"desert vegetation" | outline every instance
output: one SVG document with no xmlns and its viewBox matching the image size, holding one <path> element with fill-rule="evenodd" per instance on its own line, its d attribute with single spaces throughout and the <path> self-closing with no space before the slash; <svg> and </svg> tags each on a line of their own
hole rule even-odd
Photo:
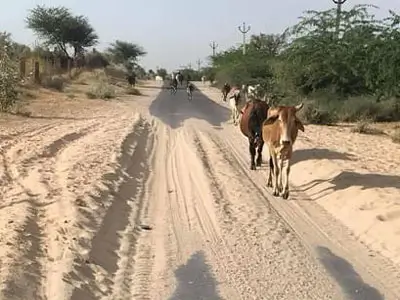
<svg viewBox="0 0 400 300">
<path fill-rule="evenodd" d="M 93 73 L 92 79 L 99 79 L 95 81 L 89 79 L 90 85 L 85 92 L 88 98 L 110 99 L 115 97 L 118 89 L 112 86 L 116 79 L 125 81 L 127 75 L 134 73 L 138 79 L 147 78 L 148 74 L 138 63 L 138 58 L 146 55 L 146 51 L 139 45 L 133 42 L 116 40 L 104 52 L 98 51 L 95 47 L 98 43 L 99 37 L 87 18 L 82 15 L 76 15 L 64 6 L 50 7 L 39 5 L 29 11 L 25 20 L 27 26 L 39 39 L 41 43 L 32 48 L 14 41 L 10 33 L 4 32 L 0 34 L 0 111 L 11 111 L 21 99 L 32 93 L 26 90 L 34 86 L 41 87 L 60 92 L 66 91 L 66 86 L 73 80 L 83 85 L 88 84 L 85 80 L 78 76 L 85 71 L 101 71 Z M 138 90 L 132 88 L 126 93 L 133 94 L 140 94 Z M 71 93 L 69 98 L 73 98 Z"/>
<path fill-rule="evenodd" d="M 350 9 L 342 11 L 339 30 L 336 26 L 336 9 L 321 11 L 306 11 L 298 23 L 279 34 L 261 34 L 251 36 L 247 48 L 247 53 L 243 56 L 241 47 L 233 47 L 210 58 L 211 66 L 203 70 L 205 75 L 219 87 L 227 80 L 233 84 L 261 84 L 273 103 L 293 103 L 302 99 L 306 105 L 302 116 L 307 122 L 317 124 L 330 124 L 338 122 L 391 122 L 400 120 L 400 86 L 398 81 L 400 69 L 398 68 L 400 43 L 400 16 L 389 10 L 387 18 L 377 19 L 374 14 L 380 8 L 370 5 L 357 5 Z M 361 125 L 362 129 L 367 129 L 366 125 Z"/>
</svg>

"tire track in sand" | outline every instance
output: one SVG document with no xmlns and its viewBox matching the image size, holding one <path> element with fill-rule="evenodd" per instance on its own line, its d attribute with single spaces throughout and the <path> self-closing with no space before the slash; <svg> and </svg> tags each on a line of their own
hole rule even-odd
<svg viewBox="0 0 400 300">
<path fill-rule="evenodd" d="M 241 272 L 237 272 L 239 268 L 234 270 L 230 269 L 235 262 L 232 253 L 227 249 L 216 218 L 213 203 L 220 201 L 221 193 L 215 193 L 210 186 L 215 184 L 210 182 L 201 160 L 198 155 L 191 131 L 185 130 L 173 131 L 161 125 L 157 134 L 159 137 L 154 167 L 157 172 L 149 183 L 151 188 L 149 213 L 144 218 L 150 220 L 155 226 L 154 230 L 141 236 L 138 243 L 140 250 L 135 258 L 135 264 L 136 268 L 134 286 L 134 295 L 141 299 L 164 299 L 171 295 L 176 284 L 174 272 L 180 265 L 185 264 L 187 260 L 192 254 L 200 249 L 204 249 L 207 254 L 207 261 L 220 270 L 220 281 L 225 282 L 235 280 L 235 284 L 225 287 L 225 295 L 232 300 L 240 294 L 235 286 L 246 286 L 246 278 Z"/>
<path fill-rule="evenodd" d="M 370 291 L 371 297 L 379 298 L 378 294 L 383 294 L 384 299 L 399 299 L 400 291 L 400 270 L 388 259 L 359 243 L 344 225 L 339 223 L 326 211 L 314 202 L 309 200 L 308 196 L 294 187 L 292 187 L 294 201 L 284 201 L 269 194 L 265 187 L 267 175 L 250 172 L 246 169 L 248 153 L 242 136 L 235 134 L 232 129 L 228 129 L 224 136 L 229 138 L 219 142 L 224 151 L 232 152 L 233 160 L 256 186 L 263 187 L 263 193 L 269 195 L 265 204 L 272 207 L 293 229 L 313 256 L 321 259 L 321 254 L 317 249 L 324 247 L 329 249 L 344 261 L 349 263 L 354 270 L 346 275 L 357 279 L 349 280 L 343 285 L 342 275 L 335 279 L 342 284 L 349 294 L 357 299 L 363 299 L 364 295 Z"/>
<path fill-rule="evenodd" d="M 142 232 L 139 237 L 136 254 L 133 259 L 134 263 L 134 271 L 131 276 L 132 280 L 131 293 L 134 299 L 165 299 L 171 295 L 176 284 L 174 272 L 181 264 L 185 264 L 188 258 L 195 252 L 204 247 L 208 249 L 209 256 L 213 255 L 207 244 L 220 239 L 218 227 L 215 220 L 206 209 L 212 209 L 213 198 L 208 190 L 207 175 L 197 172 L 202 170 L 201 162 L 198 158 L 190 134 L 185 130 L 174 131 L 160 123 L 156 123 L 155 134 L 157 138 L 155 143 L 152 164 L 152 170 L 154 170 L 148 182 L 148 203 L 142 213 L 141 219 L 144 224 L 151 224 L 153 230 Z M 206 185 L 194 183 L 196 178 Z M 111 299 L 133 299 L 120 297 Z M 208 208 L 197 207 L 204 205 Z"/>
<path fill-rule="evenodd" d="M 3 186 L 11 183 L 12 177 L 10 173 L 10 169 L 9 164 L 6 153 L 14 146 L 22 141 L 20 140 L 28 139 L 41 134 L 47 131 L 51 128 L 55 126 L 55 124 L 42 125 L 36 128 L 25 130 L 12 134 L 8 135 L 0 136 L 1 144 L 1 150 L 0 148 L 2 166 L 4 170 L 3 174 L 0 177 L 0 185 Z"/>
<path fill-rule="evenodd" d="M 73 170 L 71 149 L 79 152 L 79 145 L 86 144 L 86 150 L 90 153 L 91 144 L 96 143 L 99 139 L 106 143 L 108 136 L 105 130 L 120 128 L 122 124 L 111 118 L 100 124 L 93 124 L 80 131 L 69 133 L 47 145 L 39 156 L 38 161 L 42 161 L 41 168 L 41 180 L 47 188 L 49 197 L 54 200 L 54 205 L 50 205 L 46 211 L 46 218 L 42 221 L 46 229 L 46 252 L 48 260 L 45 268 L 46 272 L 43 281 L 46 286 L 46 295 L 47 299 L 51 299 L 60 298 L 61 294 L 65 298 L 71 295 L 73 289 L 64 279 L 65 274 L 72 270 L 73 258 L 76 257 L 76 237 L 81 232 L 77 227 L 77 218 L 78 214 L 76 196 L 68 192 L 68 178 L 63 176 L 63 171 L 69 170 Z M 100 157 L 108 151 L 98 148 L 98 156 Z M 82 153 L 81 158 L 87 158 L 86 153 Z M 70 159 L 66 159 L 65 153 L 69 154 Z M 84 182 L 79 186 L 83 188 Z"/>
<path fill-rule="evenodd" d="M 168 242 L 169 228 L 169 221 L 170 215 L 167 215 L 166 206 L 167 206 L 166 193 L 172 191 L 168 188 L 167 181 L 167 163 L 170 152 L 170 140 L 169 131 L 170 130 L 154 121 L 154 134 L 155 138 L 150 168 L 150 176 L 146 188 L 146 194 L 148 199 L 141 214 L 140 219 L 143 224 L 151 225 L 152 231 L 143 231 L 138 238 L 136 256 L 130 258 L 131 262 L 134 262 L 134 269 L 131 275 L 130 286 L 131 298 L 120 298 L 123 299 L 141 299 L 146 300 L 165 299 L 167 293 L 165 290 L 167 286 L 172 286 L 173 282 L 168 280 L 170 273 L 172 269 L 168 263 L 173 259 L 168 256 L 173 252 L 168 247 Z"/>
<path fill-rule="evenodd" d="M 15 243 L 20 246 L 17 252 L 13 249 L 13 259 L 7 262 L 6 277 L 4 281 L 2 293 L 9 299 L 46 299 L 45 292 L 46 289 L 45 270 L 48 259 L 48 252 L 47 245 L 43 242 L 46 238 L 48 226 L 52 222 L 48 222 L 49 215 L 47 209 L 55 202 L 49 186 L 42 177 L 43 165 L 30 165 L 29 171 L 25 166 L 13 166 L 10 170 L 11 181 L 14 182 L 26 197 L 25 200 L 20 200 L 20 204 L 24 203 L 26 214 L 26 220 L 16 229 L 17 235 Z M 62 138 L 65 142 L 63 146 L 87 134 L 91 128 L 85 128 L 74 136 L 66 135 L 69 140 Z M 53 149 L 52 155 L 46 157 L 49 159 L 56 155 L 58 151 L 62 149 L 60 142 L 57 140 L 48 145 L 51 147 L 55 143 L 59 146 Z"/>
<path fill-rule="evenodd" d="M 154 197 L 154 190 L 165 187 L 165 181 L 157 180 L 163 172 L 153 164 L 159 159 L 165 160 L 166 154 L 160 152 L 159 144 L 163 139 L 163 133 L 153 120 L 152 123 L 153 140 L 150 146 L 151 152 L 148 159 L 149 163 L 149 176 L 144 187 L 141 192 L 142 204 L 133 214 L 130 219 L 135 221 L 128 226 L 123 235 L 125 247 L 119 249 L 123 254 L 119 265 L 119 269 L 115 277 L 115 283 L 113 293 L 110 298 L 104 298 L 104 300 L 108 299 L 129 300 L 133 299 L 154 300 L 150 295 L 151 291 L 150 286 L 151 281 L 150 277 L 153 271 L 155 254 L 153 246 L 154 240 L 152 240 L 154 227 L 158 228 L 158 224 L 152 222 L 149 217 L 149 212 L 159 205 L 159 199 Z M 161 220 L 157 220 L 163 224 L 160 228 L 166 225 Z M 161 242 L 158 238 L 157 242 Z M 154 185 L 155 181 L 158 184 Z M 142 226 L 148 226 L 147 228 Z"/>
<path fill-rule="evenodd" d="M 75 259 L 74 270 L 67 275 L 65 279 L 75 286 L 70 299 L 76 300 L 109 298 L 112 294 L 115 277 L 118 267 L 118 254 L 116 253 L 121 246 L 121 238 L 118 234 L 129 226 L 133 206 L 138 213 L 145 197 L 141 197 L 143 187 L 149 175 L 146 150 L 153 143 L 149 124 L 143 120 L 135 125 L 132 131 L 125 139 L 122 146 L 122 152 L 118 160 L 119 167 L 114 173 L 104 175 L 104 181 L 108 188 L 100 192 L 94 197 L 97 202 L 107 203 L 111 202 L 109 206 L 105 208 L 100 226 L 96 226 L 96 221 L 87 209 L 81 208 L 81 213 L 87 218 L 88 226 L 97 231 L 88 246 L 89 250 L 87 255 Z M 129 247 L 131 252 L 134 248 L 135 238 L 132 234 L 131 244 Z M 128 255 L 129 251 L 120 255 Z"/>
<path fill-rule="evenodd" d="M 137 299 L 139 298 L 145 300 L 148 292 L 144 291 L 137 292 L 134 287 L 135 282 L 142 280 L 148 272 L 151 272 L 151 264 L 142 265 L 140 262 L 151 262 L 152 254 L 147 248 L 143 249 L 143 245 L 139 244 L 139 239 L 146 234 L 146 229 L 142 229 L 144 225 L 150 226 L 143 220 L 150 204 L 149 194 L 150 194 L 149 186 L 152 176 L 151 160 L 153 162 L 156 151 L 157 138 L 158 133 L 152 121 L 149 131 L 149 135 L 147 147 L 146 169 L 147 175 L 146 180 L 142 181 L 142 184 L 135 198 L 137 204 L 132 208 L 129 219 L 129 223 L 122 234 L 121 241 L 121 245 L 118 253 L 120 258 L 118 265 L 118 269 L 115 274 L 114 284 L 111 295 L 103 297 L 104 300 L 112 299 L 125 300 Z M 140 256 L 140 260 L 135 256 Z"/>
<path fill-rule="evenodd" d="M 236 286 L 243 299 L 252 299 L 252 297 L 267 299 L 317 299 L 345 299 L 338 286 L 307 252 L 297 237 L 277 214 L 267 206 L 259 201 L 265 197 L 245 175 L 232 159 L 228 149 L 221 147 L 214 135 L 198 132 L 198 140 L 200 155 L 209 161 L 210 171 L 220 189 L 226 196 L 221 199 L 221 203 L 215 205 L 221 221 L 222 234 L 225 238 L 226 243 L 218 248 L 229 249 L 233 263 L 228 260 L 228 271 L 235 277 L 239 272 L 247 281 L 245 285 L 238 284 L 228 276 L 228 286 Z M 241 278 L 237 277 L 239 283 Z"/>
</svg>

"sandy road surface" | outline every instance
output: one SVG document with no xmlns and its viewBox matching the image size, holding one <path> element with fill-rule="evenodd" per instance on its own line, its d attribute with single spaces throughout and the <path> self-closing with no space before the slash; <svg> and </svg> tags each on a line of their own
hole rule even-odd
<svg viewBox="0 0 400 300">
<path fill-rule="evenodd" d="M 399 299 L 398 288 L 400 280 L 393 265 L 348 236 L 334 220 L 309 201 L 305 208 L 275 200 L 267 201 L 263 171 L 249 172 L 246 146 L 237 129 L 226 123 L 230 111 L 196 92 L 192 104 L 187 101 L 183 89 L 174 96 L 149 86 L 143 89 L 144 96 L 107 102 L 94 101 L 78 106 L 76 100 L 56 116 L 37 116 L 33 118 L 6 118 L 1 121 L 1 187 L 0 226 L 1 299 L 211 299 Z M 299 200 L 308 197 L 299 191 L 293 197 Z M 206 89 L 210 97 L 216 96 Z"/>
</svg>

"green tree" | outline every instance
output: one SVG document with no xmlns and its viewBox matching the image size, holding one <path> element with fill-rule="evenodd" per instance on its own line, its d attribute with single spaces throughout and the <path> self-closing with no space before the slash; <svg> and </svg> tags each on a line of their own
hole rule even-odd
<svg viewBox="0 0 400 300">
<path fill-rule="evenodd" d="M 12 56 L 16 58 L 20 58 L 27 57 L 31 54 L 31 50 L 29 46 L 15 42 L 12 44 L 13 52 Z"/>
<path fill-rule="evenodd" d="M 137 76 L 137 77 L 142 79 L 146 77 L 146 73 L 145 69 L 141 66 L 137 64 L 137 66 L 136 64 L 133 70 L 134 72 Z"/>
<path fill-rule="evenodd" d="M 269 35 L 263 34 L 251 36 L 245 57 L 242 53 L 241 47 L 233 47 L 211 58 L 211 68 L 206 71 L 215 74 L 218 86 L 227 81 L 234 85 L 260 83 L 268 94 L 279 102 L 289 103 L 303 97 L 307 99 L 310 109 L 304 109 L 318 120 L 322 120 L 322 116 L 330 115 L 329 119 L 354 120 L 367 117 L 376 120 L 400 120 L 400 85 L 398 81 L 400 77 L 400 16 L 390 10 L 387 18 L 377 19 L 373 13 L 378 7 L 371 5 L 356 5 L 348 10 L 342 11 L 339 35 L 336 29 L 336 9 L 321 11 L 306 11 L 298 23 L 279 34 Z"/>
<path fill-rule="evenodd" d="M 287 31 L 282 34 L 265 34 L 261 33 L 258 35 L 251 35 L 248 47 L 248 52 L 257 53 L 261 53 L 266 56 L 274 57 L 281 53 L 286 44 Z"/>
<path fill-rule="evenodd" d="M 44 40 L 47 46 L 51 46 L 59 48 L 67 57 L 71 57 L 68 51 L 70 46 L 73 50 L 73 58 L 83 53 L 84 49 L 96 45 L 98 41 L 98 36 L 86 17 L 81 15 L 77 16 L 73 15 L 70 10 L 62 6 L 56 7 L 47 7 L 38 5 L 38 6 L 31 10 L 26 20 L 27 26 L 37 34 L 40 38 Z"/>
<path fill-rule="evenodd" d="M 167 70 L 163 68 L 158 68 L 160 69 L 157 69 L 156 73 L 157 75 L 162 77 L 164 79 L 166 78 L 168 74 Z"/>
<path fill-rule="evenodd" d="M 93 48 L 92 52 L 85 55 L 85 63 L 86 67 L 93 69 L 104 68 L 108 66 L 110 64 L 108 60 L 103 53 L 100 52 Z"/>
<path fill-rule="evenodd" d="M 132 71 L 139 57 L 146 55 L 146 51 L 140 46 L 134 43 L 117 40 L 107 49 L 107 51 L 111 58 L 114 63 L 123 65 L 128 71 Z"/>
<path fill-rule="evenodd" d="M 215 79 L 216 75 L 216 68 L 212 67 L 204 67 L 202 71 L 203 74 L 210 83 L 213 83 Z"/>
</svg>

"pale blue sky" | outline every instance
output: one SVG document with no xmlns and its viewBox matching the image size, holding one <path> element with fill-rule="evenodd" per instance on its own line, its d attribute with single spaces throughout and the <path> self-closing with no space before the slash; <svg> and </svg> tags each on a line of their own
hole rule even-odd
<svg viewBox="0 0 400 300">
<path fill-rule="evenodd" d="M 35 40 L 33 33 L 25 27 L 24 19 L 29 9 L 39 4 L 56 6 L 61 5 L 68 7 L 77 14 L 82 14 L 87 16 L 99 35 L 100 41 L 99 49 L 107 47 L 109 43 L 117 39 L 135 42 L 143 46 L 148 53 L 141 61 L 146 68 L 164 67 L 170 70 L 189 63 L 195 68 L 197 58 L 205 62 L 206 58 L 212 51 L 209 45 L 212 40 L 216 41 L 219 45 L 217 51 L 225 50 L 241 41 L 241 35 L 236 27 L 244 21 L 252 27 L 250 33 L 257 34 L 261 32 L 268 33 L 280 32 L 288 26 L 295 24 L 298 18 L 304 10 L 311 9 L 319 10 L 331 8 L 334 4 L 331 0 L 280 0 L 276 1 L 266 0 L 204 0 L 200 1 L 176 0 L 111 0 L 44 0 L 40 1 L 30 0 L 7 1 L 7 8 L 0 9 L 0 30 L 10 31 L 16 41 L 32 45 Z M 381 8 L 377 15 L 384 15 L 390 8 L 400 13 L 400 0 L 363 0 L 348 0 L 344 6 L 351 6 L 362 3 L 376 4 Z"/>
</svg>

